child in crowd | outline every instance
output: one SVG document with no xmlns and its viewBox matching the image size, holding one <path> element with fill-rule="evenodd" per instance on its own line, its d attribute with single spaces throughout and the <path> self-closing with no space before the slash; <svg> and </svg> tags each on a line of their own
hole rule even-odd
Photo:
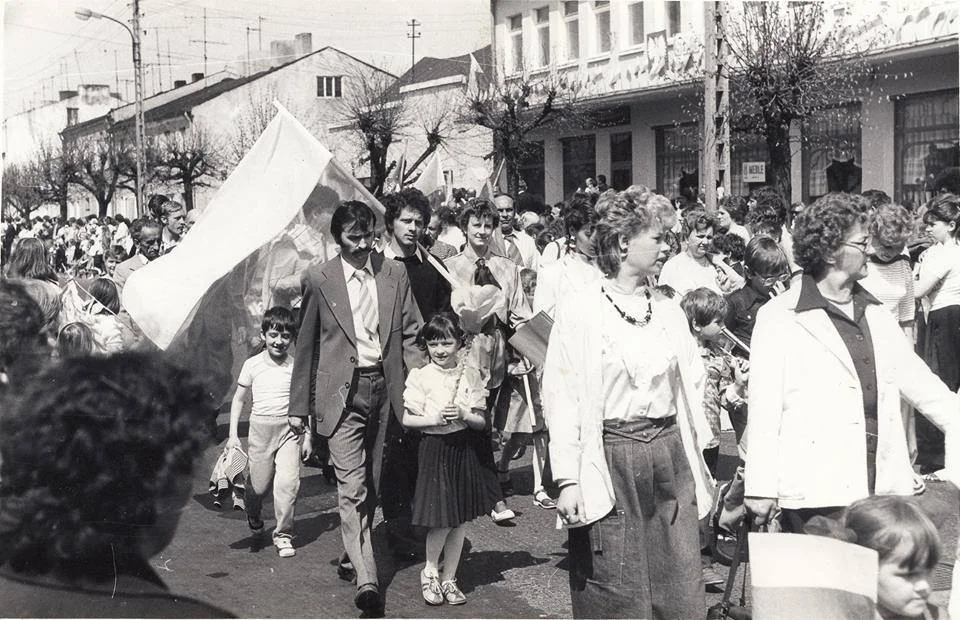
<svg viewBox="0 0 960 620">
<path fill-rule="evenodd" d="M 938 618 L 937 608 L 926 601 L 932 593 L 931 578 L 941 554 L 941 541 L 936 527 L 913 500 L 900 496 L 870 496 L 854 502 L 844 512 L 842 525 L 855 536 L 857 544 L 877 551 L 879 556 L 877 618 Z"/>
<path fill-rule="evenodd" d="M 242 366 L 231 408 L 229 437 L 226 448 L 241 447 L 238 432 L 240 418 L 248 393 L 252 394 L 248 444 L 249 472 L 245 486 L 245 499 L 248 525 L 254 536 L 262 536 L 265 524 L 261 518 L 262 499 L 272 483 L 276 524 L 273 534 L 273 541 L 280 557 L 286 558 L 296 555 L 292 543 L 296 496 L 299 492 L 302 425 L 295 426 L 288 417 L 293 358 L 289 351 L 295 333 L 296 321 L 291 310 L 276 305 L 265 312 L 261 325 L 261 336 L 266 349 L 247 360 Z"/>
<path fill-rule="evenodd" d="M 65 359 L 69 357 L 91 355 L 99 352 L 94 333 L 90 326 L 82 322 L 77 321 L 66 324 L 60 330 L 57 339 L 57 351 L 60 358 Z"/>
<path fill-rule="evenodd" d="M 89 291 L 92 297 L 88 309 L 90 317 L 89 323 L 94 333 L 97 345 L 101 351 L 108 354 L 122 351 L 131 347 L 135 342 L 135 336 L 132 330 L 121 318 L 121 304 L 119 290 L 116 283 L 109 278 L 101 277 L 92 281 L 89 286 Z"/>
<path fill-rule="evenodd" d="M 729 354 L 723 347 L 723 324 L 729 309 L 727 302 L 724 297 L 704 287 L 691 290 L 682 298 L 681 305 L 687 317 L 691 331 L 698 343 L 707 374 L 703 406 L 713 434 L 703 449 L 704 458 L 712 475 L 716 477 L 719 452 L 720 414 L 721 408 L 727 409 L 732 421 L 746 404 L 746 380 L 745 365 Z"/>
<path fill-rule="evenodd" d="M 482 452 L 489 449 L 484 442 L 486 387 L 480 372 L 459 359 L 458 352 L 465 343 L 465 335 L 455 314 L 442 312 L 431 317 L 422 328 L 417 339 L 418 346 L 427 351 L 430 361 L 425 367 L 411 370 L 405 382 L 403 426 L 423 432 L 419 450 L 419 469 L 413 505 L 413 525 L 427 528 L 425 568 L 421 571 L 421 590 L 428 605 L 464 604 L 467 599 L 457 584 L 456 576 L 465 536 L 464 523 L 490 512 L 500 495 L 495 472 L 483 462 Z M 442 569 L 439 561 L 443 553 Z"/>
</svg>

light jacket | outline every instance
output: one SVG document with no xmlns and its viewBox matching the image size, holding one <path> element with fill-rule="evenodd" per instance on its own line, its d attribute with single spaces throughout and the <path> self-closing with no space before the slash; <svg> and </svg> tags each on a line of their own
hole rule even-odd
<svg viewBox="0 0 960 620">
<path fill-rule="evenodd" d="M 758 314 L 752 342 L 745 482 L 747 496 L 776 498 L 784 508 L 843 506 L 868 495 L 864 414 L 861 384 L 846 346 L 824 309 L 795 312 L 801 287 L 796 286 L 765 304 Z M 950 391 L 916 354 L 888 310 L 881 305 L 868 305 L 864 311 L 874 350 L 877 387 L 878 442 L 876 461 L 876 494 L 912 495 L 913 477 L 901 414 L 901 396 L 946 433 L 946 467 L 955 483 L 958 433 L 954 430 L 960 419 L 960 397 Z"/>
<path fill-rule="evenodd" d="M 576 480 L 581 488 L 587 524 L 603 518 L 615 506 L 615 496 L 603 445 L 603 390 L 602 363 L 603 317 L 598 317 L 597 309 L 606 302 L 601 292 L 601 281 L 595 281 L 560 300 L 547 351 L 543 382 L 543 407 L 550 434 L 550 457 L 554 479 Z M 714 483 L 704 462 L 701 450 L 712 435 L 702 407 L 705 372 L 696 342 L 690 333 L 685 316 L 678 303 L 653 290 L 653 313 L 666 329 L 670 341 L 675 343 L 680 376 L 680 392 L 676 400 L 678 424 L 686 456 L 694 476 L 699 516 L 704 518 L 710 511 Z"/>
</svg>

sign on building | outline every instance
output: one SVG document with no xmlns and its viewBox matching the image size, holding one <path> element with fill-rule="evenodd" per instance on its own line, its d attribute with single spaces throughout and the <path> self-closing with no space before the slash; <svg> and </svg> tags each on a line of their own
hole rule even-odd
<svg viewBox="0 0 960 620">
<path fill-rule="evenodd" d="M 743 162 L 742 167 L 742 182 L 747 183 L 766 183 L 765 162 Z"/>
</svg>

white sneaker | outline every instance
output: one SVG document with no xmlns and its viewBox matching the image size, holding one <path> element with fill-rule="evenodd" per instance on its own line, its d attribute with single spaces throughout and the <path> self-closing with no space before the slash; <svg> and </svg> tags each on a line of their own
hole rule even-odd
<svg viewBox="0 0 960 620">
<path fill-rule="evenodd" d="M 285 558 L 292 557 L 296 554 L 296 552 L 292 544 L 291 539 L 285 536 L 275 538 L 274 543 L 278 552 L 279 557 Z"/>
<path fill-rule="evenodd" d="M 512 520 L 516 517 L 515 513 L 510 508 L 506 508 L 504 511 L 498 512 L 495 510 L 491 511 L 490 515 L 493 521 L 497 524 L 508 521 Z"/>
</svg>

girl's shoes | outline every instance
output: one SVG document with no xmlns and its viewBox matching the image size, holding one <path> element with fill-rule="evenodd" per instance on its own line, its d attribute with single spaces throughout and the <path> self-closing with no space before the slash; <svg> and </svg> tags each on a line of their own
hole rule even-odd
<svg viewBox="0 0 960 620">
<path fill-rule="evenodd" d="M 428 605 L 435 606 L 442 605 L 445 597 L 439 580 L 439 576 L 435 575 L 426 575 L 425 569 L 421 571 L 420 577 L 422 594 L 425 601 Z"/>
<path fill-rule="evenodd" d="M 451 605 L 461 605 L 466 603 L 467 601 L 465 596 L 458 586 L 456 580 L 451 580 L 445 581 L 441 584 L 443 595 L 447 603 Z"/>
<path fill-rule="evenodd" d="M 551 498 L 542 488 L 535 493 L 533 503 L 540 508 L 549 510 L 557 508 L 557 501 Z"/>
</svg>

